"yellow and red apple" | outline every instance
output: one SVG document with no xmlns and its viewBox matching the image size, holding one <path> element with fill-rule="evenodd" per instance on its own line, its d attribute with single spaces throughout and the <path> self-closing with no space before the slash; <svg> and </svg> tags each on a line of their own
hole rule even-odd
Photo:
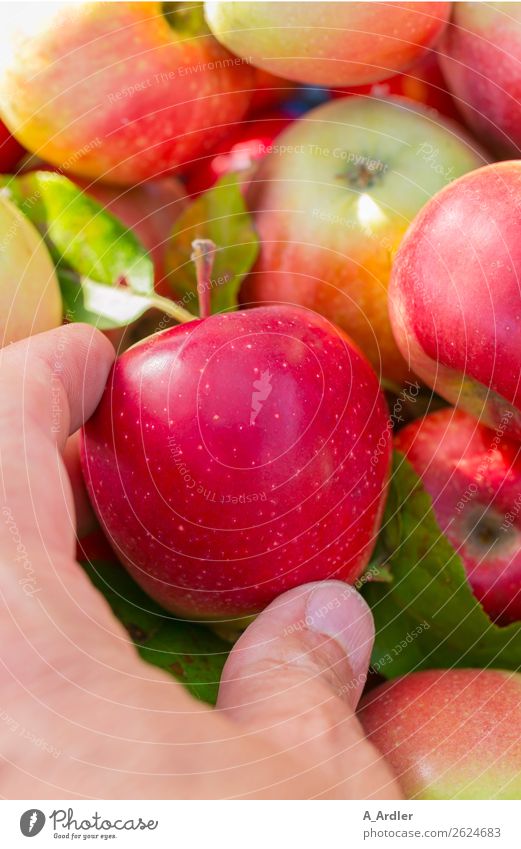
<svg viewBox="0 0 521 849">
<path fill-rule="evenodd" d="M 407 798 L 435 800 L 442 799 L 521 799 L 521 674 L 489 669 L 454 669 L 417 672 L 384 684 L 367 694 L 359 710 L 359 718 L 370 739 L 391 764 Z"/>
<path fill-rule="evenodd" d="M 387 291 L 394 256 L 410 223 L 428 199 L 454 178 L 483 164 L 486 155 L 455 124 L 404 98 L 381 100 L 365 97 L 349 97 L 320 106 L 295 122 L 275 140 L 271 153 L 261 162 L 247 196 L 261 240 L 260 257 L 241 294 L 242 303 L 279 302 L 298 304 L 314 309 L 344 329 L 364 351 L 379 374 L 398 384 L 409 375 L 409 369 L 394 340 L 388 316 Z"/>
<path fill-rule="evenodd" d="M 167 174 L 193 161 L 217 142 L 227 129 L 246 113 L 254 86 L 250 65 L 231 55 L 212 37 L 204 22 L 201 4 L 145 2 L 60 2 L 13 8 L 0 33 L 0 114 L 9 129 L 27 149 L 68 173 L 128 185 Z"/>
</svg>

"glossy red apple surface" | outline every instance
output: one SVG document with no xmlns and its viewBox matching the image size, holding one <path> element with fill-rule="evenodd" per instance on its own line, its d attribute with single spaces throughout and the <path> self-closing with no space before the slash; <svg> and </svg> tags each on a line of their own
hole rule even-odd
<svg viewBox="0 0 521 849">
<path fill-rule="evenodd" d="M 389 292 L 390 317 L 396 341 L 404 357 L 415 372 L 441 395 L 495 429 L 509 412 L 507 431 L 517 439 L 521 438 L 521 295 L 519 284 L 521 265 L 521 161 L 492 164 L 467 174 L 445 188 L 425 205 L 408 230 L 395 259 Z"/>
<path fill-rule="evenodd" d="M 370 739 L 390 762 L 408 799 L 521 799 L 521 675 L 500 670 L 456 669 L 423 671 L 407 675 L 374 689 L 365 697 L 359 710 L 359 718 Z"/>
<path fill-rule="evenodd" d="M 165 175 L 188 164 L 215 144 L 247 111 L 254 86 L 253 73 L 248 64 L 229 54 L 210 34 L 203 20 L 202 5 L 150 2 L 88 3 L 57 2 L 34 5 L 30 12 L 13 9 L 3 22 L 0 38 L 0 110 L 7 127 L 26 148 L 66 172 L 128 186 Z"/>
<path fill-rule="evenodd" d="M 521 446 L 505 437 L 500 431 L 492 431 L 461 411 L 448 408 L 416 420 L 399 431 L 395 439 L 395 447 L 405 454 L 419 476 L 432 499 L 437 522 L 448 539 L 461 556 L 469 581 L 474 593 L 492 619 L 503 625 L 521 619 Z"/>
<path fill-rule="evenodd" d="M 305 310 L 267 307 L 196 320 L 153 336 L 125 352 L 116 362 L 98 409 L 84 429 L 83 470 L 92 503 L 114 548 L 137 582 L 166 609 L 190 618 L 240 617 L 257 612 L 282 591 L 308 581 L 333 577 L 353 583 L 367 564 L 381 517 L 390 458 L 390 442 L 385 401 L 370 366 L 348 337 L 320 316 Z"/>
<path fill-rule="evenodd" d="M 439 47 L 440 62 L 448 87 L 453 93 L 455 102 L 467 123 L 481 140 L 503 158 L 519 157 L 521 153 L 521 3 L 490 3 L 458 2 L 453 4 L 453 13 L 451 23 L 444 34 Z"/>
</svg>

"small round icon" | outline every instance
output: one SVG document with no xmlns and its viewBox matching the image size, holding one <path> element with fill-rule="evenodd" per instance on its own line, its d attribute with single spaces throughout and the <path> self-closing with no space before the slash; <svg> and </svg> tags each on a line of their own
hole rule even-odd
<svg viewBox="0 0 521 849">
<path fill-rule="evenodd" d="M 23 835 L 27 837 L 33 837 L 40 833 L 45 823 L 46 819 L 45 815 L 40 809 L 29 809 L 23 813 L 20 819 L 20 829 Z"/>
</svg>

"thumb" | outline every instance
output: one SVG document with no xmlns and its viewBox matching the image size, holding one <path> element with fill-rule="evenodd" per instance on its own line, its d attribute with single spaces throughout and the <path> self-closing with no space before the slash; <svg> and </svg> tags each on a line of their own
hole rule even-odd
<svg viewBox="0 0 521 849">
<path fill-rule="evenodd" d="M 317 785 L 317 795 L 338 798 L 401 798 L 401 793 L 388 766 L 374 747 L 366 739 L 354 712 L 365 683 L 374 637 L 374 625 L 371 612 L 363 598 L 353 587 L 337 581 L 326 581 L 297 587 L 279 597 L 257 617 L 240 638 L 231 653 L 224 668 L 217 706 L 241 725 L 268 738 L 294 758 L 303 773 L 313 772 Z"/>
</svg>

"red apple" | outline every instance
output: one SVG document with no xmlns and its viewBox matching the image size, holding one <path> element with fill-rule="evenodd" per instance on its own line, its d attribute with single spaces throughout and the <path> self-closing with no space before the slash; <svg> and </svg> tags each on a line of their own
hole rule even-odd
<svg viewBox="0 0 521 849">
<path fill-rule="evenodd" d="M 407 798 L 412 799 L 521 799 L 521 675 L 500 670 L 456 669 L 420 671 L 389 682 L 373 690 L 364 698 L 359 709 L 359 718 L 370 739 L 391 764 Z"/>
<path fill-rule="evenodd" d="M 410 227 L 395 259 L 389 294 L 390 317 L 397 344 L 415 372 L 441 395 L 494 428 L 508 417 L 508 432 L 517 439 L 521 439 L 521 294 L 519 286 L 521 267 L 521 161 L 494 164 L 467 174 L 445 188 L 425 205 Z"/>
<path fill-rule="evenodd" d="M 217 39 L 230 50 L 261 69 L 297 82 L 324 86 L 359 85 L 384 79 L 410 65 L 423 54 L 424 50 L 432 45 L 445 27 L 450 11 L 451 3 L 441 2 L 406 3 L 354 2 L 220 2 L 205 2 L 206 20 Z"/>
<path fill-rule="evenodd" d="M 5 125 L 0 120 L 0 173 L 9 173 L 15 170 L 25 153 L 24 149 L 19 143 L 11 134 Z"/>
<path fill-rule="evenodd" d="M 356 87 L 332 89 L 331 94 L 334 99 L 351 94 L 366 95 L 377 98 L 393 96 L 403 96 L 436 110 L 445 117 L 460 120 L 460 115 L 452 97 L 449 92 L 439 66 L 438 57 L 435 52 L 430 51 L 406 71 L 379 82 Z"/>
<path fill-rule="evenodd" d="M 432 499 L 436 519 L 446 537 L 461 556 L 472 590 L 490 617 L 502 626 L 521 619 L 521 446 L 505 437 L 501 431 L 492 431 L 463 412 L 448 408 L 418 419 L 399 431 L 395 439 L 395 446 L 406 455 Z"/>
<path fill-rule="evenodd" d="M 258 113 L 276 106 L 293 94 L 295 87 L 295 83 L 289 80 L 281 78 L 259 68 L 254 68 L 254 89 L 250 105 L 249 115 L 257 117 Z"/>
<path fill-rule="evenodd" d="M 410 377 L 409 369 L 395 343 L 388 315 L 387 290 L 394 256 L 410 222 L 428 199 L 449 182 L 486 161 L 478 147 L 454 124 L 440 120 L 438 114 L 404 98 L 381 100 L 365 97 L 346 97 L 311 110 L 282 133 L 256 172 L 247 197 L 261 241 L 260 257 L 241 290 L 242 304 L 287 302 L 316 310 L 344 329 L 360 346 L 377 372 L 398 385 Z"/>
<path fill-rule="evenodd" d="M 86 489 L 81 469 L 79 430 L 67 440 L 63 454 L 63 458 L 67 471 L 73 495 L 75 515 L 74 519 L 77 539 L 81 540 L 94 531 L 98 526 Z"/>
<path fill-rule="evenodd" d="M 202 4 L 162 4 L 158 2 L 72 3 L 39 4 L 6 17 L 1 35 L 0 106 L 3 121 L 23 145 L 63 171 L 125 185 L 160 176 L 187 165 L 211 147 L 247 111 L 253 86 L 253 72 L 245 62 L 231 55 L 211 36 L 203 20 Z"/>
<path fill-rule="evenodd" d="M 276 137 L 292 122 L 292 118 L 283 110 L 268 113 L 253 120 L 245 120 L 205 158 L 201 158 L 187 176 L 185 181 L 187 192 L 192 196 L 205 191 L 212 187 L 220 177 L 233 172 L 244 172 L 244 188 L 248 186 L 253 166 L 265 157 L 270 151 Z"/>
<path fill-rule="evenodd" d="M 448 86 L 463 117 L 479 138 L 501 156 L 508 158 L 519 157 L 521 150 L 521 5 L 517 3 L 486 3 L 458 2 L 453 4 L 452 22 L 446 31 L 440 45 L 440 63 Z"/>
<path fill-rule="evenodd" d="M 334 577 L 353 583 L 367 565 L 381 518 L 390 458 L 390 443 L 385 402 L 372 369 L 347 336 L 321 317 L 309 311 L 281 307 L 222 314 L 184 324 L 155 335 L 129 349 L 117 360 L 98 408 L 84 429 L 83 469 L 91 501 L 116 552 L 138 583 L 167 610 L 192 618 L 242 617 L 255 613 L 285 590 L 308 581 Z"/>
</svg>

